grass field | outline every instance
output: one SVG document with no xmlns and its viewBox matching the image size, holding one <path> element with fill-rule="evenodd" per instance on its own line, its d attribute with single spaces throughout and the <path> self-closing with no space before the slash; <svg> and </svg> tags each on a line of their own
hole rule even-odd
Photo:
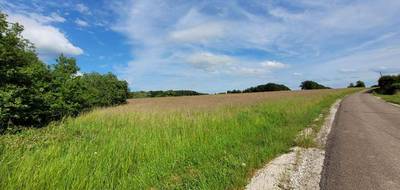
<svg viewBox="0 0 400 190">
<path fill-rule="evenodd" d="M 244 187 L 254 171 L 276 156 L 289 150 L 294 144 L 294 139 L 297 133 L 311 124 L 316 117 L 327 109 L 337 99 L 358 89 L 343 89 L 341 90 L 327 90 L 241 94 L 130 100 L 128 105 L 92 111 L 77 118 L 67 119 L 61 123 L 37 130 L 27 130 L 15 135 L 0 135 L 0 189 L 240 189 Z"/>
<path fill-rule="evenodd" d="M 400 93 L 398 93 L 394 95 L 384 95 L 375 93 L 375 96 L 376 94 L 379 98 L 380 97 L 386 101 L 397 104 L 400 104 Z"/>
</svg>

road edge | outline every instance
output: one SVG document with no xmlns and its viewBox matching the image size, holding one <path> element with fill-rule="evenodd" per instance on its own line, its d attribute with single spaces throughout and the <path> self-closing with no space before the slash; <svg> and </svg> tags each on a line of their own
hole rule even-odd
<svg viewBox="0 0 400 190">
<path fill-rule="evenodd" d="M 328 137 L 336 117 L 337 112 L 340 106 L 342 99 L 339 99 L 331 105 L 329 112 L 324 119 L 324 121 L 314 140 L 317 144 L 317 147 L 309 148 L 293 147 L 290 152 L 282 155 L 272 160 L 261 169 L 256 172 L 256 173 L 245 188 L 245 189 L 250 190 L 273 189 L 320 189 L 320 184 L 325 158 L 325 148 Z M 322 115 L 320 115 L 318 119 L 322 117 Z"/>
<path fill-rule="evenodd" d="M 398 104 L 387 101 L 380 97 L 375 95 L 373 95 L 374 97 L 387 103 L 392 105 L 393 106 L 400 108 L 400 104 Z"/>
</svg>

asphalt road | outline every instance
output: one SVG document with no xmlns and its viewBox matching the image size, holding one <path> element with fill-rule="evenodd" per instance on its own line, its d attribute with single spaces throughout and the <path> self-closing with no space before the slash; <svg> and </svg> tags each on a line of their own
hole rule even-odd
<svg viewBox="0 0 400 190">
<path fill-rule="evenodd" d="M 378 99 L 367 93 L 357 93 L 345 98 L 342 102 L 335 119 L 331 132 L 328 137 L 324 167 L 320 184 L 321 189 L 332 190 L 393 190 L 400 190 L 400 108 Z"/>
</svg>

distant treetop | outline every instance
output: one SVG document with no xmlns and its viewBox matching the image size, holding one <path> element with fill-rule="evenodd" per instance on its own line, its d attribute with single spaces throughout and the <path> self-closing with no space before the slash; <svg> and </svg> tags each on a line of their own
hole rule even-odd
<svg viewBox="0 0 400 190">
<path fill-rule="evenodd" d="M 253 87 L 248 88 L 242 91 L 238 90 L 227 91 L 227 93 L 244 93 L 259 92 L 276 91 L 290 91 L 290 87 L 289 89 L 287 86 L 280 84 L 272 83 L 268 83 L 266 84 L 260 85 Z"/>
<path fill-rule="evenodd" d="M 364 82 L 359 80 L 360 81 L 356 81 L 356 85 L 353 84 L 355 83 L 350 83 L 348 87 L 349 88 L 365 88 L 365 83 Z"/>
<path fill-rule="evenodd" d="M 204 93 L 202 93 L 191 90 L 169 90 L 165 91 L 159 90 L 157 91 L 144 91 L 130 92 L 129 94 L 129 98 L 137 98 L 156 97 L 161 97 L 178 96 L 190 96 L 203 95 L 207 95 Z"/>
<path fill-rule="evenodd" d="M 318 83 L 314 81 L 306 80 L 308 81 L 303 81 L 300 86 L 302 90 L 320 89 L 330 89 L 330 87 L 327 87 Z"/>
</svg>

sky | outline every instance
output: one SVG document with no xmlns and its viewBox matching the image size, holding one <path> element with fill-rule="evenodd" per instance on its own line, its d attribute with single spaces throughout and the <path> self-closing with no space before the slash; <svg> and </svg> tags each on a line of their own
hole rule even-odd
<svg viewBox="0 0 400 190">
<path fill-rule="evenodd" d="M 127 81 L 132 91 L 148 90 L 188 89 L 212 93 L 235 89 L 241 89 L 270 82 L 284 84 L 293 89 L 298 89 L 301 81 L 312 80 L 334 88 L 345 87 L 351 82 L 362 80 L 369 85 L 375 84 L 380 72 L 384 74 L 400 73 L 400 0 L 229 0 L 117 0 L 113 1 L 103 0 L 70 1 L 66 0 L 0 0 L 0 10 L 8 15 L 9 22 L 17 22 L 23 25 L 25 29 L 22 34 L 34 44 L 41 59 L 48 64 L 54 64 L 56 56 L 62 53 L 76 58 L 82 73 L 93 72 L 105 73 L 110 72 Z"/>
</svg>

